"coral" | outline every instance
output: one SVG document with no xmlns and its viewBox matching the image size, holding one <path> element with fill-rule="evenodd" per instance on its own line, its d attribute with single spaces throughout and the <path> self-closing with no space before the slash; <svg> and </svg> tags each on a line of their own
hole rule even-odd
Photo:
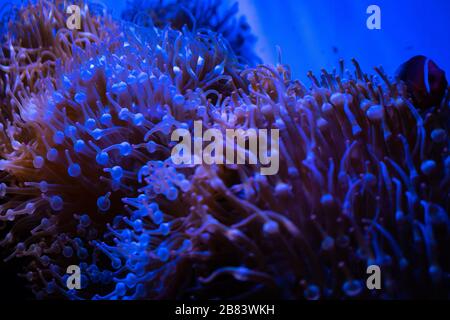
<svg viewBox="0 0 450 320">
<path fill-rule="evenodd" d="M 90 16 L 88 6 L 84 6 L 83 32 L 64 29 L 62 8 L 43 0 L 20 9 L 12 19 L 2 47 L 0 70 L 2 116 L 0 120 L 0 220 L 7 232 L 0 244 L 11 251 L 6 259 L 22 259 L 25 263 L 24 274 L 37 298 L 66 297 L 70 299 L 259 298 L 313 299 L 326 298 L 412 298 L 424 296 L 447 297 L 449 293 L 448 243 L 449 239 L 448 199 L 450 176 L 450 158 L 448 152 L 449 91 L 440 105 L 420 110 L 415 107 L 402 80 L 390 79 L 379 67 L 374 75 L 364 74 L 355 60 L 353 73 L 343 68 L 331 74 L 323 71 L 319 80 L 311 72 L 311 88 L 291 78 L 287 65 L 243 67 L 238 48 L 220 25 L 228 26 L 229 16 L 219 19 L 218 13 L 203 7 L 185 5 L 197 27 L 174 24 L 187 18 L 174 11 L 181 3 L 149 7 L 164 14 L 137 24 L 112 20 L 105 11 Z M 280 130 L 280 172 L 274 176 L 261 176 L 259 165 L 174 165 L 170 159 L 171 134 L 177 127 L 192 131 L 194 120 L 202 120 L 203 126 L 224 131 L 229 128 L 276 128 Z M 367 291 L 364 286 L 367 265 L 379 264 L 383 271 L 383 291 Z M 66 289 L 66 267 L 73 264 L 80 265 L 83 274 L 81 291 Z M 136 23 L 137 2 L 123 15 Z M 199 16 L 215 16 L 221 23 L 210 25 Z M 26 39 L 29 29 L 35 30 L 36 38 Z M 23 18 L 31 14 L 31 23 Z"/>
</svg>

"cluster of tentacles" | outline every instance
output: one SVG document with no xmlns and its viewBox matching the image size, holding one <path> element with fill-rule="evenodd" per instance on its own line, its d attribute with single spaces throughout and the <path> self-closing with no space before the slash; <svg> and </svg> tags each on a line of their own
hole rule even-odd
<svg viewBox="0 0 450 320">
<path fill-rule="evenodd" d="M 103 11 L 90 15 L 88 6 L 83 6 L 82 30 L 66 30 L 63 4 L 41 0 L 18 10 L 10 22 L 0 50 L 0 219 L 3 229 L 2 250 L 8 253 L 4 261 L 21 258 L 26 266 L 23 272 L 37 298 L 62 297 L 77 299 L 246 298 L 408 298 L 424 296 L 448 297 L 450 263 L 448 253 L 450 236 L 449 207 L 450 159 L 448 151 L 449 95 L 439 105 L 422 111 L 414 106 L 403 82 L 388 77 L 378 68 L 375 75 L 363 74 L 355 60 L 352 72 L 342 68 L 330 74 L 323 71 L 319 80 L 310 73 L 311 88 L 291 79 L 287 65 L 243 66 L 236 46 L 218 26 L 172 26 L 181 14 L 164 5 L 147 8 L 145 21 L 150 25 L 118 22 Z M 171 132 L 178 128 L 193 129 L 194 120 L 202 120 L 204 127 L 224 130 L 231 128 L 276 128 L 280 130 L 280 173 L 270 176 L 260 175 L 259 165 L 174 165 L 171 160 Z M 383 273 L 382 290 L 368 290 L 365 286 L 367 265 L 379 265 Z M 82 290 L 66 289 L 67 266 L 78 265 L 82 268 Z M 210 8 L 182 7 L 186 15 L 197 21 L 196 12 L 209 11 L 219 21 L 229 21 Z M 163 22 L 151 18 L 154 9 L 168 14 Z M 136 2 L 124 15 L 135 16 Z"/>
<path fill-rule="evenodd" d="M 261 62 L 254 50 L 254 45 L 257 39 L 252 33 L 245 16 L 238 16 L 238 3 L 231 4 L 226 0 L 154 0 L 147 1 L 135 0 L 129 0 L 129 5 L 126 10 L 122 13 L 122 17 L 125 21 L 129 21 L 139 26 L 146 27 L 155 27 L 160 28 L 169 27 L 176 30 L 182 30 L 184 27 L 191 31 L 196 30 L 209 30 L 219 34 L 224 37 L 236 56 L 239 62 L 250 64 Z"/>
</svg>

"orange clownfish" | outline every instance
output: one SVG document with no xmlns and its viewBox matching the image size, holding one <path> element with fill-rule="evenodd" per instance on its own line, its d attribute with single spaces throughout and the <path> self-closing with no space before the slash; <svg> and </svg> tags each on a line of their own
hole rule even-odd
<svg viewBox="0 0 450 320">
<path fill-rule="evenodd" d="M 400 66 L 397 72 L 399 79 L 403 80 L 407 87 L 408 91 L 416 105 L 421 108 L 428 108 L 434 106 L 439 106 L 445 94 L 448 85 L 445 73 L 442 69 L 440 69 L 434 61 L 422 55 L 418 55 L 410 59 Z"/>
</svg>

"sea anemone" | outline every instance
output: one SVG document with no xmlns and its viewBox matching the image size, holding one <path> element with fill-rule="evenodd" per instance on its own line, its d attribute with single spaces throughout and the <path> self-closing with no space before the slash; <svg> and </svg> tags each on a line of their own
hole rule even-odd
<svg viewBox="0 0 450 320">
<path fill-rule="evenodd" d="M 319 80 L 310 72 L 311 88 L 291 78 L 288 65 L 261 65 L 250 67 L 241 64 L 238 47 L 217 27 L 196 28 L 174 23 L 172 12 L 164 5 L 150 7 L 157 12 L 171 12 L 147 26 L 112 20 L 105 11 L 90 16 L 88 6 L 83 6 L 83 31 L 65 29 L 62 7 L 43 0 L 19 9 L 2 44 L 0 71 L 2 117 L 0 123 L 0 218 L 7 232 L 0 244 L 11 251 L 5 261 L 18 258 L 26 262 L 24 274 L 37 298 L 67 297 L 71 299 L 256 298 L 313 299 L 326 298 L 384 298 L 447 297 L 449 293 L 449 263 L 447 251 L 449 242 L 448 195 L 450 176 L 450 158 L 448 152 L 449 94 L 439 104 L 427 109 L 417 110 L 403 80 L 390 78 L 378 67 L 375 75 L 364 74 L 354 59 L 353 72 L 345 69 L 342 61 L 339 72 L 322 72 Z M 205 128 L 226 129 L 280 129 L 279 172 L 275 175 L 260 175 L 260 164 L 228 165 L 175 165 L 171 159 L 171 132 L 180 128 L 192 131 L 195 120 L 201 120 Z M 382 290 L 369 290 L 365 287 L 366 267 L 377 264 L 382 270 Z M 78 264 L 82 271 L 82 290 L 68 289 L 66 268 Z M 34 30 L 35 38 L 28 39 L 26 30 Z M 188 10 L 200 26 L 193 6 Z M 123 14 L 133 18 L 134 11 Z"/>
<path fill-rule="evenodd" d="M 199 104 L 203 104 L 205 111 L 211 100 L 216 100 L 218 93 L 229 94 L 236 89 L 235 81 L 239 82 L 237 61 L 225 41 L 208 31 L 194 33 L 175 31 L 168 28 L 154 30 L 151 38 L 143 37 L 150 42 L 143 42 L 134 28 L 124 25 L 121 32 L 116 32 L 116 25 L 105 31 L 110 38 L 102 38 L 106 44 L 81 40 L 82 46 L 73 45 L 68 48 L 77 52 L 76 58 L 58 59 L 58 66 L 46 72 L 39 72 L 39 90 L 5 90 L 15 103 L 5 107 L 12 117 L 3 123 L 3 138 L 5 142 L 1 151 L 0 170 L 7 175 L 1 185 L 1 195 L 7 199 L 1 210 L 1 221 L 21 220 L 5 235 L 4 244 L 19 242 L 12 256 L 38 258 L 32 262 L 26 277 L 32 280 L 37 296 L 56 293 L 55 272 L 64 274 L 65 270 L 59 267 L 75 263 L 78 259 L 95 262 L 99 253 L 111 258 L 108 267 L 116 268 L 118 259 L 112 257 L 96 239 L 108 230 L 109 224 L 128 212 L 141 191 L 148 197 L 148 206 L 158 194 L 170 201 L 177 199 L 178 189 L 186 191 L 190 184 L 167 160 L 170 156 L 169 133 L 175 127 L 187 127 L 201 115 Z M 45 20 L 37 24 L 46 24 L 45 2 L 31 8 L 39 12 L 36 16 Z M 13 68 L 6 68 L 4 77 L 18 79 L 21 75 L 13 73 Z M 50 50 L 58 50 L 59 46 L 49 43 Z M 34 225 L 29 229 L 20 228 L 22 224 Z M 156 222 L 162 223 L 158 212 Z M 65 30 L 70 35 L 78 32 Z"/>
<path fill-rule="evenodd" d="M 192 196 L 196 206 L 191 207 L 187 234 L 199 256 L 193 260 L 188 254 L 188 263 L 197 281 L 188 291 L 201 298 L 272 297 L 295 299 L 359 297 L 408 298 L 423 296 L 445 297 L 448 293 L 448 257 L 445 249 L 449 243 L 448 192 L 450 161 L 448 150 L 448 98 L 429 113 L 419 114 L 409 99 L 402 82 L 391 81 L 380 69 L 375 68 L 381 80 L 363 73 L 355 61 L 355 76 L 343 72 L 339 75 L 323 72 L 320 82 L 311 73 L 312 88 L 308 89 L 296 81 L 291 81 L 284 67 L 261 66 L 241 73 L 249 84 L 249 93 L 232 100 L 224 100 L 221 109 L 232 114 L 227 122 L 217 121 L 220 127 L 259 128 L 280 128 L 280 173 L 272 176 L 261 176 L 257 168 L 248 166 L 225 167 L 221 166 L 199 167 L 192 178 Z M 365 287 L 366 267 L 377 264 L 383 271 L 383 291 L 370 291 Z"/>
</svg>

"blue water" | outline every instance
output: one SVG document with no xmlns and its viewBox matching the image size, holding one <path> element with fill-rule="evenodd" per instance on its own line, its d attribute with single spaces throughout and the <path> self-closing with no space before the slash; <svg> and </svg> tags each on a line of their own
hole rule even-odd
<svg viewBox="0 0 450 320">
<path fill-rule="evenodd" d="M 450 1 L 446 0 L 309 0 L 287 0 L 283 1 L 263 0 L 241 0 L 241 8 L 247 10 L 251 15 L 250 23 L 257 28 L 259 38 L 258 51 L 266 61 L 274 62 L 277 60 L 274 46 L 279 45 L 282 49 L 283 62 L 290 64 L 295 76 L 302 78 L 309 69 L 319 73 L 321 68 L 333 69 L 341 57 L 348 61 L 354 56 L 366 70 L 381 64 L 389 73 L 393 73 L 401 62 L 417 54 L 422 54 L 434 59 L 449 75 L 450 71 Z M 366 21 L 369 16 L 365 11 L 370 4 L 377 4 L 381 10 L 381 30 L 369 30 L 366 26 Z"/>
</svg>

